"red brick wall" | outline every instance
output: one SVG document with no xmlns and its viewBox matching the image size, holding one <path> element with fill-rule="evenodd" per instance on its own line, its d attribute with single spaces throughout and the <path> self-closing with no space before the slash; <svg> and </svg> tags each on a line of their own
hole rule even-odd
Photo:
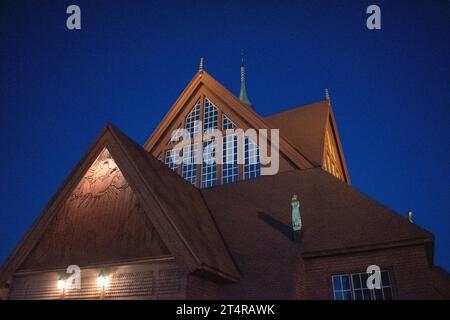
<svg viewBox="0 0 450 320">
<path fill-rule="evenodd" d="M 394 299 L 431 299 L 436 298 L 435 293 L 432 287 L 431 273 L 431 269 L 428 263 L 424 246 L 415 246 L 413 247 L 406 247 L 389 249 L 345 255 L 305 259 L 304 262 L 306 290 L 306 297 L 309 299 L 333 299 L 331 276 L 334 274 L 365 272 L 367 267 L 372 264 L 380 266 L 381 269 L 390 271 L 393 284 Z"/>
</svg>

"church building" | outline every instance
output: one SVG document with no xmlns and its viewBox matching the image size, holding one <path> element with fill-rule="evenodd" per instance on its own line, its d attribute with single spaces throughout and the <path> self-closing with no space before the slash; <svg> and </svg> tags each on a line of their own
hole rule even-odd
<svg viewBox="0 0 450 320">
<path fill-rule="evenodd" d="M 325 299 L 348 300 L 433 299 L 450 299 L 450 277 L 446 271 L 434 265 L 434 235 L 414 223 L 412 215 L 397 214 L 352 186 L 329 95 L 320 101 L 268 116 L 261 116 L 252 105 L 246 91 L 244 69 L 242 65 L 240 95 L 236 96 L 205 71 L 202 60 L 197 72 L 145 143 L 140 146 L 110 123 L 104 128 L 9 257 L 0 271 L 0 299 Z M 265 175 L 262 154 L 267 153 L 259 138 L 245 135 L 241 144 L 237 135 L 227 133 L 233 129 L 280 130 L 277 139 L 278 169 L 275 174 Z M 220 156 L 232 161 L 188 161 L 198 157 L 198 143 L 205 147 L 218 145 L 218 137 L 207 137 L 212 130 L 222 133 Z M 179 146 L 181 128 L 192 143 Z"/>
</svg>

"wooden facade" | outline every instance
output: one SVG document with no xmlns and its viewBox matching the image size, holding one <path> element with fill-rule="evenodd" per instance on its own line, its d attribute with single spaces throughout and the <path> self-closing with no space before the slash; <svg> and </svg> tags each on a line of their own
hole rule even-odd
<svg viewBox="0 0 450 320">
<path fill-rule="evenodd" d="M 364 273 L 368 265 L 379 265 L 388 276 L 387 291 L 395 299 L 430 299 L 450 297 L 450 281 L 446 279 L 447 274 L 433 265 L 434 238 L 432 234 L 353 188 L 351 184 L 342 146 L 330 102 L 325 100 L 263 118 L 203 70 L 196 74 L 144 145 L 140 146 L 111 124 L 105 128 L 7 260 L 0 273 L 0 298 L 11 299 L 332 299 L 337 297 L 333 285 L 333 277 Z M 218 109 L 218 131 L 225 131 L 220 123 L 224 115 L 240 129 L 280 129 L 280 169 L 278 174 L 244 179 L 240 166 L 238 182 L 220 185 L 220 168 L 215 187 L 202 189 L 199 178 L 194 185 L 182 178 L 180 169 L 172 170 L 163 163 L 165 153 L 174 146 L 170 141 L 173 130 L 186 127 L 186 118 L 195 106 L 202 115 L 207 100 Z M 293 194 L 297 194 L 301 206 L 302 230 L 300 239 L 293 239 L 290 200 Z M 67 266 L 80 267 L 80 288 L 74 287 L 67 273 Z M 414 274 L 411 280 L 404 274 Z"/>
</svg>

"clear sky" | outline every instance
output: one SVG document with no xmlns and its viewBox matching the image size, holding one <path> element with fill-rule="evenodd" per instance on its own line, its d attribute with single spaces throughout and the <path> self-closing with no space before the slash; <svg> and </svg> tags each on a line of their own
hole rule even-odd
<svg viewBox="0 0 450 320">
<path fill-rule="evenodd" d="M 362 1 L 358 0 L 262 1 L 80 1 L 2 1 L 0 5 L 0 261 L 4 261 L 107 122 L 111 122 L 139 143 L 144 142 L 196 72 L 200 56 L 204 56 L 207 71 L 233 92 L 239 94 L 240 49 L 245 49 L 247 69 L 247 92 L 257 112 L 266 115 L 323 99 L 324 88 L 328 87 L 353 186 L 403 215 L 413 209 L 415 222 L 436 235 L 435 263 L 450 270 L 450 199 L 449 195 L 450 159 L 449 138 L 450 110 L 450 1 Z M 66 27 L 66 7 L 74 3 L 81 7 L 82 30 L 70 32 Z M 370 31 L 366 28 L 366 7 L 377 3 L 381 8 L 382 30 Z"/>
</svg>

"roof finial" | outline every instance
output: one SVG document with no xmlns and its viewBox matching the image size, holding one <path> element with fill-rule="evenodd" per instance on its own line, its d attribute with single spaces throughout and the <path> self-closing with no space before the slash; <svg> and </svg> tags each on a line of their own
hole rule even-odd
<svg viewBox="0 0 450 320">
<path fill-rule="evenodd" d="M 330 97 L 328 88 L 325 88 L 325 99 L 329 101 L 330 101 Z"/>
<path fill-rule="evenodd" d="M 201 56 L 200 60 L 198 72 L 201 73 L 203 73 L 204 69 L 204 58 L 202 57 Z"/>
<path fill-rule="evenodd" d="M 250 106 L 251 106 L 251 102 L 249 100 L 247 96 L 245 82 L 245 77 L 244 58 L 244 54 L 242 49 L 241 54 L 241 86 L 239 98 L 241 101 Z"/>
</svg>

